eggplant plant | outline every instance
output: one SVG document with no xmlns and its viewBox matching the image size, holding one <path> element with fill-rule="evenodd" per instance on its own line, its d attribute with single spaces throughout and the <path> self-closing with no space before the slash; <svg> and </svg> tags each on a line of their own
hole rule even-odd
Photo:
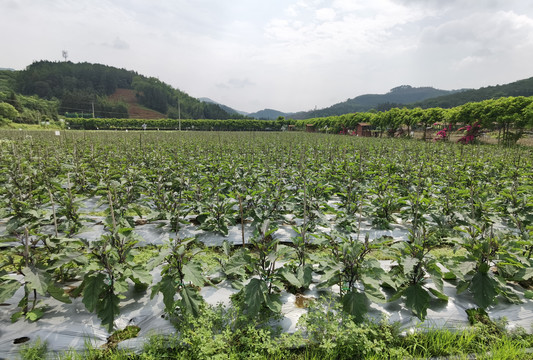
<svg viewBox="0 0 533 360">
<path fill-rule="evenodd" d="M 402 297 L 405 298 L 405 304 L 419 319 L 424 320 L 427 314 L 427 310 L 430 306 L 432 297 L 442 301 L 448 301 L 448 297 L 443 293 L 443 278 L 444 274 L 436 258 L 431 255 L 430 251 L 440 246 L 440 239 L 435 233 L 427 229 L 423 223 L 419 226 L 410 230 L 409 240 L 393 243 L 390 248 L 390 253 L 397 264 L 392 267 L 389 273 L 390 285 L 394 288 L 395 293 L 388 301 L 393 301 Z M 432 285 L 427 282 L 429 277 L 432 281 Z"/>
<path fill-rule="evenodd" d="M 381 283 L 387 277 L 378 260 L 367 257 L 371 252 L 382 248 L 389 241 L 385 239 L 370 240 L 367 235 L 364 241 L 360 241 L 356 238 L 333 231 L 331 234 L 322 234 L 324 241 L 323 245 L 330 250 L 329 256 L 320 263 L 320 270 L 323 274 L 318 287 L 326 288 L 338 284 L 340 299 L 344 311 L 353 316 L 357 322 L 362 322 L 371 302 L 385 302 L 385 298 L 380 289 Z"/>
<path fill-rule="evenodd" d="M 108 233 L 101 236 L 99 240 L 90 243 L 86 242 L 86 246 L 88 250 L 87 259 L 83 281 L 78 291 L 82 291 L 84 304 L 89 311 L 95 312 L 110 333 L 114 327 L 114 321 L 120 312 L 120 300 L 125 298 L 124 294 L 129 290 L 129 281 L 139 285 L 147 286 L 152 283 L 152 278 L 148 270 L 141 264 L 136 264 L 133 260 L 138 251 L 134 248 L 139 239 L 131 227 L 127 227 L 128 221 L 123 218 L 118 218 L 113 207 L 112 195 L 109 191 L 108 196 L 109 203 L 108 216 L 103 220 Z"/>
<path fill-rule="evenodd" d="M 76 198 L 72 190 L 73 185 L 70 181 L 70 175 L 67 173 L 67 184 L 63 187 L 58 182 L 52 181 L 50 183 L 49 192 L 50 204 L 54 210 L 53 217 L 54 222 L 57 232 L 63 233 L 68 237 L 72 237 L 82 229 L 84 220 L 88 220 L 79 215 L 80 205 L 80 200 Z M 54 209 L 57 204 L 57 210 Z"/>
<path fill-rule="evenodd" d="M 38 236 L 31 236 L 27 228 L 24 228 L 24 235 L 17 235 L 13 238 L 9 236 L 3 239 L 0 245 L 2 249 L 4 261 L 0 265 L 0 303 L 4 303 L 14 295 L 16 291 L 23 287 L 24 291 L 21 299 L 18 304 L 19 311 L 12 314 L 11 320 L 14 322 L 21 318 L 35 322 L 45 314 L 45 307 L 40 303 L 39 298 L 48 295 L 66 304 L 71 302 L 60 285 L 54 279 L 53 273 L 54 268 L 49 266 L 51 262 L 50 255 L 43 246 L 43 238 Z M 17 245 L 12 244 L 12 240 L 16 240 Z M 18 276 L 13 276 L 13 271 Z"/>
<path fill-rule="evenodd" d="M 459 280 L 457 284 L 457 292 L 461 293 L 467 290 L 472 293 L 476 305 L 484 309 L 497 302 L 497 296 L 501 295 L 511 303 L 521 303 L 520 299 L 514 289 L 507 284 L 504 274 L 509 273 L 519 274 L 509 268 L 518 270 L 524 266 L 516 256 L 511 246 L 512 242 L 508 235 L 494 231 L 492 225 L 488 223 L 478 223 L 472 222 L 467 226 L 462 226 L 457 229 L 466 235 L 455 239 L 456 249 L 466 249 L 466 255 L 456 257 L 446 266 L 453 267 L 453 271 Z M 514 280 L 523 280 L 532 276 L 524 273 L 522 279 L 518 278 Z"/>
<path fill-rule="evenodd" d="M 293 258 L 280 269 L 280 274 L 285 281 L 289 284 L 288 290 L 293 293 L 300 293 L 308 289 L 312 281 L 313 265 L 310 261 L 309 247 L 312 241 L 304 226 L 300 227 L 292 226 L 293 230 L 297 233 L 297 236 L 291 238 L 292 244 L 292 248 L 288 253 L 289 257 Z"/>
<path fill-rule="evenodd" d="M 284 258 L 287 254 L 287 247 L 281 244 L 273 235 L 278 228 L 267 220 L 254 230 L 254 235 L 250 241 L 252 245 L 253 254 L 250 265 L 252 277 L 239 293 L 243 300 L 247 316 L 252 317 L 256 316 L 262 309 L 266 309 L 275 314 L 279 314 L 281 310 L 281 302 L 279 292 L 284 288 L 280 274 L 280 269 L 276 267 L 276 262 Z"/>
<path fill-rule="evenodd" d="M 164 219 L 168 221 L 172 231 L 177 233 L 183 225 L 188 223 L 185 218 L 191 212 L 191 206 L 187 203 L 190 196 L 189 182 L 182 173 L 178 174 L 170 169 L 163 169 L 162 173 L 156 176 L 152 183 L 147 184 L 148 194 L 148 200 L 152 201 L 155 208 L 150 216 L 150 220 L 160 220 Z"/>
<path fill-rule="evenodd" d="M 393 184 L 388 177 L 382 177 L 384 178 L 377 179 L 375 184 L 371 187 L 368 188 L 369 196 L 369 200 L 367 212 L 369 212 L 372 218 L 372 224 L 380 229 L 390 229 L 390 223 L 395 221 L 396 214 L 404 204 L 404 199 L 397 194 L 397 185 Z"/>
<path fill-rule="evenodd" d="M 229 226 L 235 225 L 235 223 L 238 211 L 236 208 L 237 202 L 233 199 L 220 193 L 215 197 L 214 201 L 203 202 L 197 205 L 200 213 L 196 218 L 196 221 L 200 223 L 200 229 L 216 232 L 226 236 L 229 231 Z"/>
<path fill-rule="evenodd" d="M 153 286 L 151 295 L 152 299 L 158 292 L 162 293 L 166 313 L 172 316 L 179 316 L 185 314 L 197 316 L 200 308 L 204 301 L 199 292 L 200 288 L 210 281 L 202 274 L 202 265 L 194 257 L 203 250 L 196 247 L 194 238 L 181 239 L 178 237 L 169 241 L 169 245 L 164 248 L 158 257 L 156 262 L 162 261 L 163 265 L 161 273 L 162 277 L 160 281 Z M 179 300 L 175 299 L 178 294 Z"/>
<path fill-rule="evenodd" d="M 250 266 L 251 260 L 250 254 L 245 250 L 247 249 L 243 246 L 236 249 L 225 239 L 221 247 L 222 253 L 216 258 L 219 264 L 216 270 L 221 273 L 221 277 L 229 281 L 234 288 L 239 290 L 243 288 L 243 284 L 248 272 L 251 272 Z M 212 279 L 212 281 L 217 281 L 221 279 Z"/>
</svg>

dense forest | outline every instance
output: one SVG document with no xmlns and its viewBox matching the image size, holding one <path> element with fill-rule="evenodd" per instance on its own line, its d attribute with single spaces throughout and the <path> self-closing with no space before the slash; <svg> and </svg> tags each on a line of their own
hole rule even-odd
<svg viewBox="0 0 533 360">
<path fill-rule="evenodd" d="M 462 105 L 471 102 L 479 102 L 484 100 L 501 98 L 504 97 L 533 96 L 533 77 L 531 78 L 525 79 L 502 85 L 490 86 L 474 90 L 468 90 L 448 95 L 431 98 L 412 104 L 412 107 L 431 108 L 437 107 L 446 108 L 450 108 Z"/>
<path fill-rule="evenodd" d="M 58 107 L 57 112 L 62 115 L 67 114 L 88 114 L 100 117 L 125 118 L 129 117 L 127 104 L 121 101 L 112 101 L 107 98 L 118 89 L 131 89 L 135 91 L 139 104 L 163 114 L 163 117 L 197 119 L 201 118 L 212 119 L 224 119 L 240 117 L 226 112 L 217 105 L 202 102 L 179 90 L 175 89 L 155 78 L 142 76 L 133 71 L 98 64 L 63 62 L 38 61 L 28 66 L 25 70 L 13 73 L 12 79 L 8 82 L 4 82 L 12 91 L 27 96 L 35 95 L 42 99 L 58 101 Z"/>
<path fill-rule="evenodd" d="M 391 89 L 387 94 L 367 94 L 358 96 L 340 103 L 335 104 L 327 108 L 296 113 L 291 116 L 295 119 L 303 119 L 319 117 L 340 115 L 357 112 L 364 112 L 372 110 L 381 111 L 385 111 L 395 107 L 402 107 L 409 104 L 427 99 L 455 93 L 462 90 L 454 90 L 450 91 L 437 89 L 430 87 L 413 87 L 409 85 L 402 85 Z"/>
</svg>

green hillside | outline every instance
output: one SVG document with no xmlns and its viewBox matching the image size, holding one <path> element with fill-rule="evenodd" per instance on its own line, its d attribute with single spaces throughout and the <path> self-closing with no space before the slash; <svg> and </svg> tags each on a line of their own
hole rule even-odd
<svg viewBox="0 0 533 360">
<path fill-rule="evenodd" d="M 59 99 L 58 114 L 86 114 L 90 116 L 103 117 L 125 118 L 129 117 L 127 104 L 123 102 L 110 100 L 109 96 L 119 89 L 130 89 L 136 92 L 138 103 L 145 107 L 159 112 L 170 118 L 184 118 L 197 119 L 201 118 L 212 119 L 220 119 L 235 118 L 235 115 L 227 113 L 217 105 L 202 102 L 177 89 L 155 78 L 143 76 L 132 71 L 99 64 L 63 62 L 38 61 L 32 64 L 22 71 L 16 72 L 15 91 L 24 95 L 35 95 L 46 100 Z"/>
<path fill-rule="evenodd" d="M 340 115 L 357 112 L 365 112 L 374 109 L 380 111 L 389 109 L 393 107 L 400 107 L 407 104 L 456 92 L 460 90 L 454 90 L 450 91 L 437 89 L 430 87 L 414 87 L 407 85 L 402 85 L 391 89 L 387 94 L 367 94 L 359 96 L 331 106 L 327 108 L 316 110 L 296 113 L 291 116 L 295 119 L 302 119 Z"/>
<path fill-rule="evenodd" d="M 446 108 L 450 108 L 465 104 L 469 102 L 477 102 L 490 99 L 495 99 L 503 97 L 511 97 L 524 96 L 526 97 L 533 96 L 533 77 L 506 84 L 485 87 L 474 90 L 470 90 L 424 100 L 411 105 L 423 108 L 432 108 L 437 107 Z"/>
</svg>

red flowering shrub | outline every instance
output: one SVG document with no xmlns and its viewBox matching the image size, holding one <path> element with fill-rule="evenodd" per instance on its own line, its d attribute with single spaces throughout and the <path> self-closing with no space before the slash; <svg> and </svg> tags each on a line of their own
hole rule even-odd
<svg viewBox="0 0 533 360">
<path fill-rule="evenodd" d="M 470 125 L 468 125 L 457 130 L 460 131 L 464 131 L 464 135 L 457 141 L 464 144 L 467 144 L 474 143 L 476 139 L 480 134 L 479 133 L 481 126 L 477 120 L 474 124 Z"/>
</svg>

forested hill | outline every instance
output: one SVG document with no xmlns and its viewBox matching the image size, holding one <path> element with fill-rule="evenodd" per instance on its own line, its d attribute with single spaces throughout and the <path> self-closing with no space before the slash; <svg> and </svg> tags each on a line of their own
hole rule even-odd
<svg viewBox="0 0 533 360">
<path fill-rule="evenodd" d="M 415 103 L 413 106 L 418 106 L 422 108 L 435 108 L 433 107 L 450 108 L 455 107 L 470 102 L 477 102 L 490 99 L 495 99 L 503 97 L 511 97 L 524 96 L 526 97 L 533 96 L 533 77 L 526 79 L 520 80 L 508 84 L 491 86 L 481 88 L 474 90 L 468 90 L 461 92 L 443 96 L 436 97 Z"/>
<path fill-rule="evenodd" d="M 323 109 L 309 111 L 296 113 L 291 116 L 295 119 L 301 119 L 332 116 L 358 112 L 365 112 L 374 109 L 380 111 L 387 110 L 393 107 L 400 107 L 404 105 L 423 100 L 457 92 L 462 90 L 442 90 L 429 87 L 414 87 L 407 85 L 402 85 L 391 89 L 387 94 L 367 94 L 356 97 Z"/>
<path fill-rule="evenodd" d="M 235 118 L 236 114 L 230 114 L 215 104 L 205 103 L 152 77 L 146 77 L 132 71 L 99 64 L 63 62 L 38 61 L 30 65 L 24 70 L 17 72 L 16 79 L 15 91 L 25 95 L 36 95 L 45 99 L 55 98 L 59 100 L 59 114 L 72 113 L 92 114 L 94 108 L 95 116 L 120 118 L 129 116 L 127 103 L 108 98 L 118 89 L 129 89 L 134 90 L 139 104 L 145 107 L 156 111 L 170 118 L 211 119 L 222 119 Z"/>
</svg>

